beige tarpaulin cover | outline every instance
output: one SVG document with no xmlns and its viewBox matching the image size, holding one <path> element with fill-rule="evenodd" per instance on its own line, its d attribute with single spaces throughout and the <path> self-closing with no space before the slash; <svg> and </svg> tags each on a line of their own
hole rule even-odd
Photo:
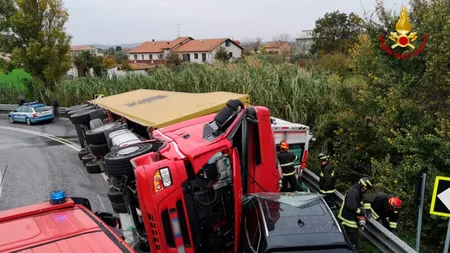
<svg viewBox="0 0 450 253">
<path fill-rule="evenodd" d="M 156 129 L 186 120 L 220 111 L 230 99 L 238 99 L 243 102 L 246 107 L 250 104 L 250 95 L 225 92 L 196 93 L 172 92 L 168 91 L 141 89 L 89 101 L 90 102 L 144 126 L 151 126 Z"/>
</svg>

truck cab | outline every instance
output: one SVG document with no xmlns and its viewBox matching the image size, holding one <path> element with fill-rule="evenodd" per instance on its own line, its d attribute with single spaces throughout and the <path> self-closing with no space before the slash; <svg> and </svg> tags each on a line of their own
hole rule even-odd
<svg viewBox="0 0 450 253">
<path fill-rule="evenodd" d="M 276 154 L 269 111 L 266 107 L 252 106 L 246 107 L 237 101 L 231 99 L 226 107 L 217 113 L 179 123 L 153 132 L 154 138 L 166 143 L 162 149 L 131 159 L 136 177 L 136 191 L 138 196 L 139 208 L 151 252 L 238 252 L 241 228 L 243 206 L 242 202 L 244 194 L 263 192 L 279 192 L 281 175 L 276 162 Z"/>
</svg>

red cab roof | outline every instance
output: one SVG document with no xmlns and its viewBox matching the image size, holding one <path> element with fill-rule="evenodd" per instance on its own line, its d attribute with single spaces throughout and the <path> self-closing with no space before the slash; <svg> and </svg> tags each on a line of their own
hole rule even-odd
<svg viewBox="0 0 450 253">
<path fill-rule="evenodd" d="M 65 252 L 106 252 L 110 253 L 117 252 L 133 252 L 131 248 L 112 230 L 91 212 L 83 206 L 73 204 L 75 203 L 69 198 L 65 203 L 56 205 L 46 202 L 4 211 L 0 213 L 0 252 L 54 253 Z"/>
</svg>

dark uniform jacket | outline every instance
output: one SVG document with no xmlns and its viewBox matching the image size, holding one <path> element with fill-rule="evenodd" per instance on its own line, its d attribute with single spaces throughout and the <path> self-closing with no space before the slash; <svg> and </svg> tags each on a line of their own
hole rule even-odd
<svg viewBox="0 0 450 253">
<path fill-rule="evenodd" d="M 334 170 L 334 166 L 330 163 L 329 162 L 324 165 L 321 165 L 321 170 L 319 184 L 319 189 L 320 193 L 325 194 L 330 194 L 335 192 L 335 185 Z"/>
<path fill-rule="evenodd" d="M 364 208 L 369 212 L 371 212 L 372 216 L 375 220 L 381 220 L 384 226 L 391 231 L 395 231 L 397 228 L 397 223 L 399 219 L 399 211 L 394 211 L 389 209 L 388 202 L 389 199 L 395 195 L 391 194 L 388 194 L 381 192 L 368 197 L 364 201 Z"/>
<path fill-rule="evenodd" d="M 277 156 L 284 175 L 284 176 L 288 176 L 295 175 L 296 170 L 293 163 L 299 159 L 297 155 L 293 154 L 294 153 L 283 151 L 285 152 L 279 152 Z"/>
<path fill-rule="evenodd" d="M 338 218 L 342 221 L 342 225 L 353 228 L 358 228 L 357 220 L 359 216 L 364 216 L 366 215 L 365 211 L 363 207 L 363 195 L 362 188 L 360 184 L 356 183 L 351 187 L 349 189 L 344 196 L 344 200 L 339 211 Z"/>
</svg>

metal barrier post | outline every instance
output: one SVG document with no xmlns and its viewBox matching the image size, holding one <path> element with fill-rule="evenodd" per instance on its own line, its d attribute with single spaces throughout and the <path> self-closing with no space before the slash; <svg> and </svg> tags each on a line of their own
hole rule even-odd
<svg viewBox="0 0 450 253">
<path fill-rule="evenodd" d="M 424 198 L 426 183 L 426 173 L 422 173 L 421 176 L 422 177 L 420 199 L 419 210 L 416 237 L 416 246 L 415 248 L 417 252 L 419 252 L 420 244 L 421 230 L 422 226 L 423 208 L 424 202 Z"/>
<path fill-rule="evenodd" d="M 450 235 L 450 218 L 449 221 L 447 232 L 446 238 L 445 242 L 444 253 L 448 253 L 449 251 Z"/>
</svg>

